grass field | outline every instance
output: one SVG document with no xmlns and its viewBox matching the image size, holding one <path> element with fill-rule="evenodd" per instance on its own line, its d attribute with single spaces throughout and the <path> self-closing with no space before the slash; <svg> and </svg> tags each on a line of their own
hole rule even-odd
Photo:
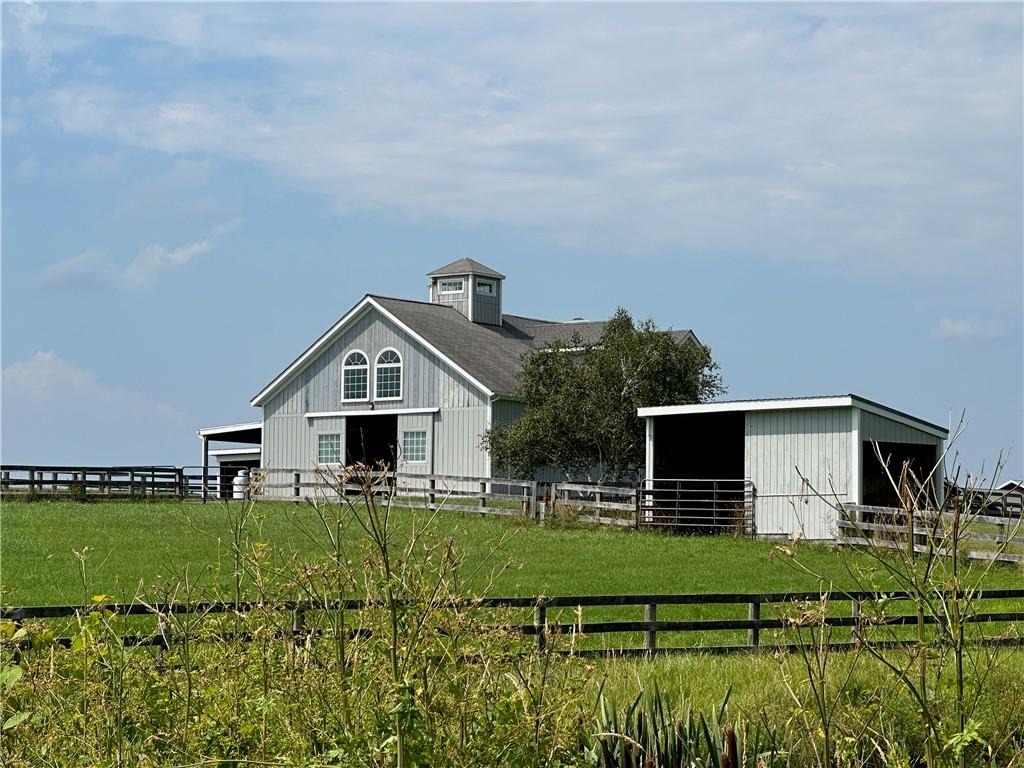
<svg viewBox="0 0 1024 768">
<path fill-rule="evenodd" d="M 435 518 L 435 537 L 450 537 L 464 557 L 463 569 L 473 593 L 493 595 L 556 595 L 789 591 L 815 590 L 831 586 L 798 569 L 772 543 L 724 537 L 683 537 L 597 527 L 537 526 L 531 522 L 448 510 Z M 232 517 L 242 508 L 223 504 L 39 502 L 5 502 L 0 511 L 0 602 L 9 605 L 81 603 L 100 593 L 125 602 L 160 581 L 175 581 L 188 572 L 191 581 L 226 590 L 231 581 Z M 799 673 L 797 661 L 765 654 L 720 657 L 699 654 L 655 659 L 579 661 L 587 670 L 586 698 L 594 697 L 600 685 L 620 704 L 626 705 L 640 691 L 658 688 L 669 697 L 685 696 L 699 711 L 714 712 L 728 691 L 734 715 L 785 730 L 794 715 L 784 677 Z M 249 529 L 252 541 L 265 543 L 282 563 L 295 556 L 312 559 L 325 556 L 325 539 L 309 506 L 262 502 Z M 977 716 L 987 734 L 1016 733 L 999 724 L 1024 715 L 1024 683 L 1019 673 L 1020 652 L 1010 652 L 982 692 Z M 892 689 L 879 725 L 901 735 L 918 733 L 916 707 L 906 694 L 893 686 L 881 665 L 862 659 L 852 682 L 850 712 L 857 712 L 857 702 L 879 690 Z M 798 559 L 813 571 L 828 574 L 835 588 L 853 588 L 851 570 L 869 574 L 873 561 L 864 555 L 800 543 Z M 744 618 L 746 605 L 729 606 L 687 606 L 659 612 L 659 619 Z M 744 632 L 658 636 L 660 645 L 744 643 Z M 1022 586 L 1024 571 L 1019 566 L 997 566 L 986 586 Z M 587 608 L 587 621 L 642 618 L 636 609 Z M 638 646 L 640 636 L 589 636 L 587 645 Z M 348 557 L 358 563 L 363 533 L 351 525 L 343 534 Z M 396 510 L 396 541 L 405 539 L 413 515 L 409 510 Z M 849 658 L 834 658 L 830 675 L 840 675 Z M 873 587 L 891 586 L 878 571 Z"/>
<path fill-rule="evenodd" d="M 513 595 L 739 592 L 815 590 L 821 586 L 815 578 L 799 571 L 769 542 L 723 537 L 684 537 L 593 527 L 544 527 L 511 518 L 442 510 L 436 521 L 436 535 L 452 538 L 465 559 L 463 572 L 475 573 L 468 586 L 476 594 Z M 240 507 L 221 504 L 149 503 L 4 502 L 0 516 L 0 599 L 7 605 L 78 603 L 100 593 L 127 600 L 156 581 L 180 578 L 188 570 L 190 579 L 202 585 L 228 584 L 230 577 L 231 516 Z M 309 506 L 262 502 L 249 528 L 252 539 L 271 546 L 280 558 L 323 556 L 326 540 Z M 849 566 L 863 571 L 871 566 L 868 558 L 851 554 L 840 555 L 830 546 L 801 544 L 800 558 L 812 571 L 827 574 L 836 587 L 853 587 Z M 1000 566 L 988 586 L 1020 586 L 1024 573 L 1020 567 Z M 350 560 L 359 558 L 362 532 L 350 524 L 344 535 Z M 398 510 L 397 539 L 402 538 L 411 516 L 407 510 Z M 878 587 L 888 586 L 882 574 L 878 574 Z"/>
</svg>

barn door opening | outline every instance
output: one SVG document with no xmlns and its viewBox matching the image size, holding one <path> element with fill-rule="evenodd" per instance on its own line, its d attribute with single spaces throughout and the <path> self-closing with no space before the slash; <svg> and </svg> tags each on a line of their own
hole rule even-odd
<svg viewBox="0 0 1024 768">
<path fill-rule="evenodd" d="M 397 434 L 398 416 L 382 413 L 366 416 L 352 416 L 346 418 L 345 450 L 346 454 L 346 464 L 363 463 L 374 467 L 383 462 L 394 470 L 397 454 Z"/>
<path fill-rule="evenodd" d="M 898 483 L 904 463 L 908 464 L 909 468 L 914 474 L 918 482 L 924 481 L 934 468 L 936 461 L 936 446 L 929 444 L 917 444 L 886 442 L 878 442 L 878 450 L 882 458 L 876 453 L 874 442 L 864 441 L 862 445 L 862 497 L 864 505 L 897 508 L 901 506 L 900 496 L 892 481 Z M 928 502 L 934 506 L 935 496 L 934 491 L 929 495 Z"/>
</svg>

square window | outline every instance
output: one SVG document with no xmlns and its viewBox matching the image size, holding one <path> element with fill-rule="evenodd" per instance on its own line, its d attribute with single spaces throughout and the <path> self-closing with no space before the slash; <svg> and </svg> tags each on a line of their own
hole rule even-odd
<svg viewBox="0 0 1024 768">
<path fill-rule="evenodd" d="M 323 464 L 336 464 L 341 462 L 341 440 L 340 433 L 326 433 L 318 435 L 318 463 Z"/>
<path fill-rule="evenodd" d="M 442 294 L 458 294 L 464 291 L 464 280 L 460 278 L 458 279 L 439 280 L 439 292 Z"/>
<path fill-rule="evenodd" d="M 477 294 L 493 296 L 495 293 L 495 284 L 493 281 L 485 280 L 478 280 L 476 284 L 476 290 Z"/>
<path fill-rule="evenodd" d="M 407 462 L 425 462 L 427 458 L 426 437 L 426 431 L 403 431 L 402 451 L 404 457 Z"/>
</svg>

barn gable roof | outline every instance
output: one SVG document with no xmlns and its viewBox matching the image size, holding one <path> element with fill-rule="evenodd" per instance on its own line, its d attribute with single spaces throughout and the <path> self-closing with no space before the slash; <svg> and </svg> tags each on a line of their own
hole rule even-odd
<svg viewBox="0 0 1024 768">
<path fill-rule="evenodd" d="M 557 322 L 503 314 L 501 326 L 473 323 L 457 310 L 447 305 L 368 294 L 251 400 L 253 407 L 262 405 L 289 380 L 314 359 L 340 335 L 348 324 L 367 310 L 376 310 L 396 323 L 433 353 L 489 396 L 515 396 L 522 357 L 531 351 L 558 340 L 567 341 L 577 332 L 583 344 L 597 343 L 605 325 L 604 321 Z M 672 332 L 680 339 L 697 339 L 690 330 Z"/>
</svg>

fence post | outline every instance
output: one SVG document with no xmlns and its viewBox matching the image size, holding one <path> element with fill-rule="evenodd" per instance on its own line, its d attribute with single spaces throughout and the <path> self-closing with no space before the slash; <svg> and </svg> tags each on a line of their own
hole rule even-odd
<svg viewBox="0 0 1024 768">
<path fill-rule="evenodd" d="M 862 605 L 860 600 L 854 599 L 851 603 L 851 615 L 854 621 L 852 636 L 854 643 L 859 647 L 863 641 L 863 627 L 861 618 L 862 612 Z"/>
<path fill-rule="evenodd" d="M 539 520 L 540 510 L 538 503 L 538 484 L 536 480 L 533 480 L 531 486 L 530 511 L 535 518 Z"/>
<path fill-rule="evenodd" d="M 35 470 L 29 470 L 28 477 L 29 481 L 28 488 L 29 496 L 34 495 L 35 491 Z"/>
<path fill-rule="evenodd" d="M 479 498 L 479 506 L 480 510 L 484 510 L 486 507 L 486 499 L 485 495 L 487 491 L 487 482 L 480 482 L 480 491 L 481 495 Z"/>
<path fill-rule="evenodd" d="M 656 630 L 652 629 L 646 629 L 645 634 L 644 647 L 647 652 L 652 653 L 656 650 Z M 644 622 L 655 622 L 657 619 L 657 604 L 646 604 L 644 608 Z"/>
<path fill-rule="evenodd" d="M 759 645 L 760 621 L 760 602 L 755 600 L 748 603 L 748 619 L 756 624 L 748 629 L 748 634 L 747 643 L 750 648 L 757 648 Z"/>
<path fill-rule="evenodd" d="M 431 511 L 435 509 L 436 501 L 436 480 L 434 477 L 430 477 L 428 483 L 429 487 L 428 500 L 428 507 Z"/>
<path fill-rule="evenodd" d="M 5 492 L 9 490 L 10 484 L 10 471 L 3 471 L 2 476 L 2 480 L 0 480 L 0 488 Z"/>
<path fill-rule="evenodd" d="M 301 603 L 297 603 L 292 612 L 292 620 L 291 633 L 294 644 L 298 645 L 305 632 L 305 606 Z"/>
<path fill-rule="evenodd" d="M 524 517 L 528 517 L 530 513 L 528 494 L 529 490 L 526 486 L 524 486 L 522 492 L 521 512 Z"/>
<path fill-rule="evenodd" d="M 534 609 L 534 626 L 536 629 L 536 647 L 539 652 L 544 652 L 546 649 L 546 608 L 542 603 L 538 603 Z"/>
<path fill-rule="evenodd" d="M 133 497 L 135 494 L 136 474 L 134 470 L 130 470 L 129 475 L 129 497 Z"/>
<path fill-rule="evenodd" d="M 297 472 L 293 472 L 293 497 L 297 499 L 300 497 L 300 487 L 301 473 Z"/>
<path fill-rule="evenodd" d="M 161 612 L 157 619 L 157 659 L 158 665 L 162 665 L 164 654 L 170 651 L 171 634 L 169 622 Z"/>
</svg>

